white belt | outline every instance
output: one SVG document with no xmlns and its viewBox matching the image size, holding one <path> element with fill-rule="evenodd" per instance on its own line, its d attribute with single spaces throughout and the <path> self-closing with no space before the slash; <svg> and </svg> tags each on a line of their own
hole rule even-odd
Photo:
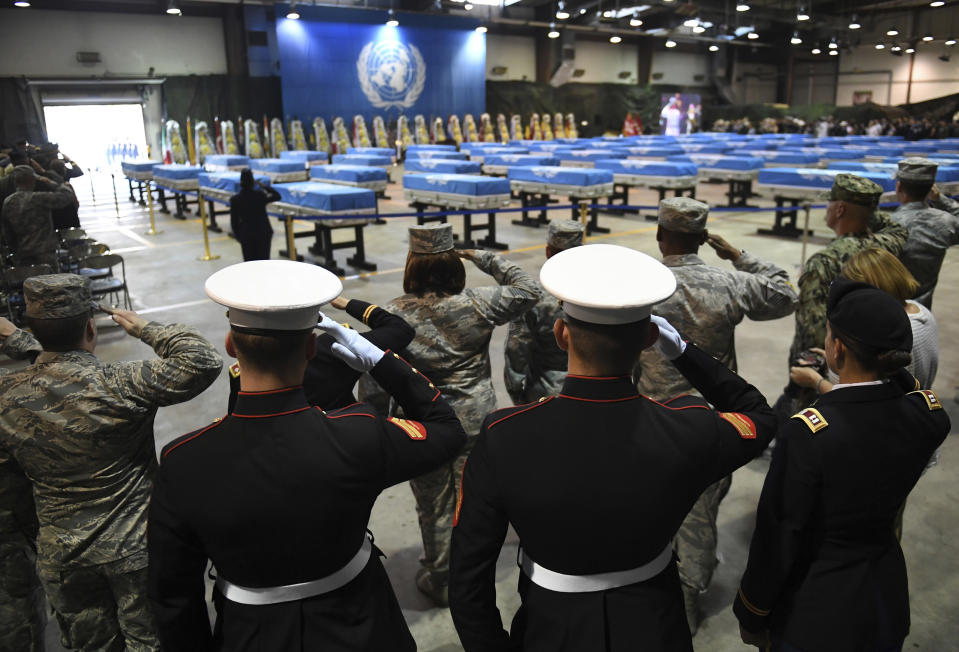
<svg viewBox="0 0 959 652">
<path fill-rule="evenodd" d="M 221 576 L 217 576 L 216 587 L 226 598 L 234 602 L 250 605 L 266 605 L 305 599 L 333 591 L 345 585 L 357 577 L 367 565 L 372 553 L 372 542 L 365 536 L 361 548 L 345 566 L 333 573 L 317 580 L 284 586 L 257 588 L 247 588 L 230 583 Z"/>
<path fill-rule="evenodd" d="M 555 572 L 541 566 L 528 557 L 522 549 L 519 552 L 520 566 L 529 579 L 540 587 L 553 591 L 565 593 L 584 593 L 608 590 L 644 581 L 656 576 L 666 568 L 672 557 L 672 548 L 669 544 L 655 559 L 639 567 L 622 571 L 585 575 L 569 575 Z"/>
</svg>

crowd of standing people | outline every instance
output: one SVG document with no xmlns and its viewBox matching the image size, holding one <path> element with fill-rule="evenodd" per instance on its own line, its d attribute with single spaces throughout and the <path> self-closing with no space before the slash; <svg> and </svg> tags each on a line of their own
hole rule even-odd
<svg viewBox="0 0 959 652">
<path fill-rule="evenodd" d="M 147 321 L 132 311 L 111 310 L 113 321 L 157 353 L 149 360 L 105 364 L 96 357 L 97 329 L 87 281 L 73 274 L 39 275 L 24 282 L 29 332 L 0 319 L 1 350 L 33 363 L 0 376 L 0 591 L 0 649 L 42 650 L 45 593 L 67 648 L 79 650 L 412 650 L 416 648 L 367 525 L 376 496 L 390 485 L 411 482 L 424 546 L 416 586 L 438 606 L 448 607 L 465 650 L 690 650 L 700 616 L 697 601 L 716 567 L 717 513 L 733 472 L 776 443 L 759 503 L 749 559 L 733 608 L 745 643 L 779 651 L 900 650 L 909 629 L 907 573 L 899 541 L 904 503 L 951 427 L 932 385 L 938 356 L 931 302 L 946 248 L 959 243 L 959 205 L 935 188 L 936 163 L 913 157 L 899 163 L 896 212 L 878 211 L 881 187 L 852 173 L 836 175 L 825 218 L 836 239 L 809 259 L 795 288 L 784 270 L 708 231 L 708 205 L 682 196 L 660 202 L 657 235 L 661 261 L 623 246 L 584 243 L 582 223 L 551 221 L 539 280 L 498 253 L 456 249 L 450 224 L 411 227 L 401 295 L 382 307 L 342 296 L 342 282 L 321 268 L 290 261 L 249 260 L 211 275 L 204 290 L 227 310 L 231 388 L 228 416 L 175 439 L 154 457 L 153 423 L 157 408 L 184 402 L 205 391 L 221 371 L 222 361 L 209 340 L 190 326 Z M 785 375 L 793 386 L 774 405 L 736 372 L 735 328 L 743 319 L 770 320 L 793 314 L 797 325 Z M 510 525 L 520 537 L 520 608 L 507 630 L 496 607 L 495 565 Z M 488 347 L 495 327 L 507 324 L 505 383 L 516 406 L 497 409 Z M 319 311 L 326 305 L 354 316 L 370 329 L 359 333 Z M 709 266 L 697 253 L 705 244 L 733 267 Z M 491 283 L 466 287 L 466 263 L 489 276 Z M 204 581 L 210 564 L 216 577 L 211 624 Z M 817 352 L 826 366 L 808 363 Z"/>
</svg>

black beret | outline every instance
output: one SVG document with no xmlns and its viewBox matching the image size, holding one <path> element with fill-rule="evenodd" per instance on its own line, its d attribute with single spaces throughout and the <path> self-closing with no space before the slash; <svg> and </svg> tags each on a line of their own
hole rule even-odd
<svg viewBox="0 0 959 652">
<path fill-rule="evenodd" d="M 900 302 L 891 295 L 869 284 L 852 281 L 840 276 L 832 283 L 827 301 L 827 318 L 829 323 L 847 335 L 880 351 L 894 350 L 911 351 L 913 342 L 912 329 L 904 308 Z"/>
</svg>

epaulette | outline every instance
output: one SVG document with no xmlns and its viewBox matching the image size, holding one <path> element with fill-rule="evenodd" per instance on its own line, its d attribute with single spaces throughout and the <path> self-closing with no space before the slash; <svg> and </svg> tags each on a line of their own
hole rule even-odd
<svg viewBox="0 0 959 652">
<path fill-rule="evenodd" d="M 490 429 L 498 424 L 510 418 L 544 405 L 556 397 L 554 396 L 547 397 L 542 397 L 536 402 L 527 404 L 523 404 L 501 409 L 494 412 L 487 418 L 492 418 L 486 429 Z"/>
<path fill-rule="evenodd" d="M 240 377 L 240 370 L 239 361 L 229 366 L 229 372 L 231 377 L 236 378 Z"/>
<path fill-rule="evenodd" d="M 791 418 L 803 421 L 812 432 L 815 433 L 827 427 L 828 423 L 821 413 L 816 408 L 807 408 L 792 416 Z"/>
<path fill-rule="evenodd" d="M 907 393 L 907 395 L 918 394 L 922 396 L 926 403 L 929 410 L 931 411 L 943 409 L 942 405 L 935 393 L 933 391 L 926 389 L 921 389 Z"/>
<path fill-rule="evenodd" d="M 193 440 L 214 428 L 220 425 L 224 422 L 225 417 L 216 417 L 211 424 L 201 429 L 184 435 L 168 443 L 161 451 L 161 460 L 164 459 L 177 448 Z"/>
</svg>

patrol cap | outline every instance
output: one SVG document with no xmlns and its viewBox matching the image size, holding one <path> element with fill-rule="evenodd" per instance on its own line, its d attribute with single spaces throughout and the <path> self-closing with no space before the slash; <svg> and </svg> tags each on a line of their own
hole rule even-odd
<svg viewBox="0 0 959 652">
<path fill-rule="evenodd" d="M 913 342 L 912 329 L 902 303 L 891 295 L 869 284 L 850 280 L 840 276 L 831 285 L 827 301 L 827 318 L 830 323 L 845 334 L 869 346 L 879 350 L 894 350 L 911 351 Z"/>
<path fill-rule="evenodd" d="M 453 232 L 452 225 L 445 223 L 440 224 L 435 223 L 418 226 L 409 227 L 409 235 L 410 251 L 414 253 L 434 254 L 452 250 L 454 246 Z"/>
<path fill-rule="evenodd" d="M 582 245 L 584 237 L 585 227 L 581 222 L 565 219 L 563 220 L 551 220 L 548 227 L 547 244 L 555 250 L 563 250 Z"/>
<path fill-rule="evenodd" d="M 218 271 L 209 277 L 205 284 L 205 291 L 212 300 L 227 307 L 230 325 L 242 329 L 273 331 L 295 331 L 312 329 L 317 324 L 320 306 L 338 296 L 342 290 L 342 283 L 334 274 L 318 266 L 287 260 L 262 260 L 235 264 Z"/>
<path fill-rule="evenodd" d="M 607 244 L 591 244 L 565 250 L 549 258 L 540 270 L 540 280 L 546 291 L 562 301 L 565 313 L 570 317 L 584 322 L 609 325 L 633 323 L 649 317 L 652 305 L 670 297 L 676 289 L 676 280 L 669 268 L 650 256 L 630 248 Z"/>
<path fill-rule="evenodd" d="M 42 319 L 59 319 L 73 317 L 90 312 L 92 301 L 88 278 L 73 274 L 48 274 L 29 278 L 24 281 L 23 286 L 27 317 Z"/>
<path fill-rule="evenodd" d="M 876 206 L 883 191 L 881 186 L 870 180 L 859 176 L 847 173 L 836 174 L 833 185 L 827 196 L 828 201 L 844 201 L 854 204 L 872 208 Z"/>
<path fill-rule="evenodd" d="M 675 197 L 660 200 L 658 215 L 658 224 L 669 231 L 688 233 L 702 233 L 705 229 L 709 209 L 707 204 L 688 197 Z"/>
<path fill-rule="evenodd" d="M 896 176 L 898 179 L 909 182 L 930 183 L 934 183 L 936 177 L 938 165 L 932 161 L 921 157 L 908 157 L 898 162 L 898 168 Z"/>
</svg>

